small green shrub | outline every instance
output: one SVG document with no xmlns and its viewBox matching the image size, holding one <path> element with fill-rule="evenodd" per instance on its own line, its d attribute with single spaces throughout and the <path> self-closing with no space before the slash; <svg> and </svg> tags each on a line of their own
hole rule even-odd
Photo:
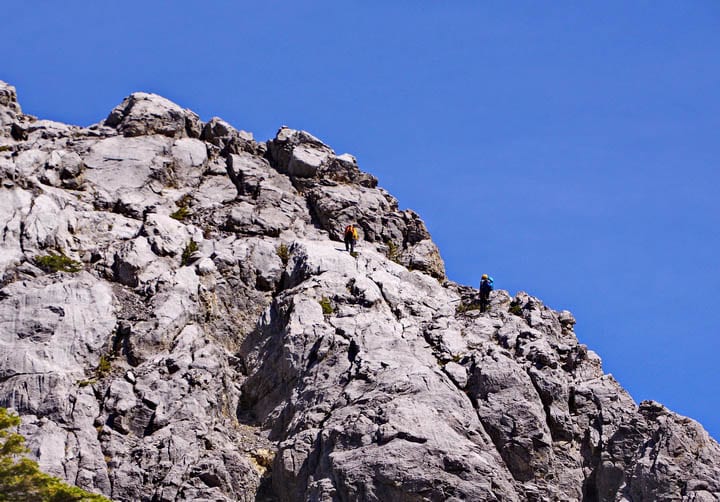
<svg viewBox="0 0 720 502">
<path fill-rule="evenodd" d="M 330 300 L 326 297 L 323 296 L 319 301 L 319 303 L 322 309 L 323 314 L 325 315 L 329 315 L 333 314 L 334 310 Z"/>
<path fill-rule="evenodd" d="M 178 210 L 170 214 L 170 217 L 179 221 L 183 221 L 184 220 L 190 215 L 190 211 L 188 207 L 184 205 L 181 205 Z"/>
<path fill-rule="evenodd" d="M 196 242 L 191 239 L 189 243 L 186 246 L 183 252 L 181 260 L 181 265 L 186 266 L 189 262 L 191 255 L 198 250 L 198 246 Z"/>
<path fill-rule="evenodd" d="M 508 312 L 512 314 L 518 316 L 522 316 L 522 306 L 518 303 L 514 302 L 510 304 Z"/>
<path fill-rule="evenodd" d="M 278 256 L 281 260 L 284 266 L 288 265 L 289 259 L 289 248 L 283 243 L 281 243 L 277 248 L 276 252 Z"/>
<path fill-rule="evenodd" d="M 350 254 L 353 258 L 357 258 L 358 257 L 358 253 L 354 251 L 350 252 Z"/>
<path fill-rule="evenodd" d="M 97 380 L 93 379 L 85 379 L 78 381 L 77 384 L 80 387 L 85 387 L 97 383 Z"/>
<path fill-rule="evenodd" d="M 391 240 L 386 240 L 386 244 L 388 247 L 387 257 L 392 261 L 399 264 L 400 263 L 399 258 L 400 251 L 398 246 Z"/>
<path fill-rule="evenodd" d="M 0 145 L 0 152 L 10 151 L 12 150 L 12 146 L 10 145 Z"/>
<path fill-rule="evenodd" d="M 111 368 L 111 359 L 103 354 L 100 358 L 98 366 L 96 369 L 96 374 L 98 378 L 103 378 L 109 375 Z"/>
<path fill-rule="evenodd" d="M 47 255 L 34 257 L 34 260 L 37 266 L 48 272 L 60 272 L 58 271 L 74 273 L 78 272 L 83 269 L 81 263 L 70 258 L 61 253 L 57 254 L 51 252 Z"/>
</svg>

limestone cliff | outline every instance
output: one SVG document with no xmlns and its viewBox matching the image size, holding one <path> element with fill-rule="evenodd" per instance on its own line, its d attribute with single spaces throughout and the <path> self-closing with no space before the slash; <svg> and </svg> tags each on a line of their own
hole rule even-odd
<svg viewBox="0 0 720 502">
<path fill-rule="evenodd" d="M 33 454 L 48 473 L 122 501 L 227 500 L 335 501 L 496 500 L 599 501 L 720 500 L 720 446 L 696 423 L 654 402 L 636 403 L 611 376 L 603 373 L 599 357 L 577 341 L 570 312 L 555 312 L 525 293 L 494 292 L 488 313 L 474 309 L 476 290 L 446 280 L 441 257 L 419 215 L 405 209 L 347 154 L 340 155 L 308 133 L 283 127 L 265 144 L 216 117 L 204 124 L 197 115 L 153 94 L 135 93 L 123 101 L 100 123 L 85 129 L 23 115 L 13 87 L 0 82 L 0 405 L 17 410 Z M 356 257 L 344 251 L 340 234 L 348 222 L 356 222 L 362 234 Z"/>
</svg>

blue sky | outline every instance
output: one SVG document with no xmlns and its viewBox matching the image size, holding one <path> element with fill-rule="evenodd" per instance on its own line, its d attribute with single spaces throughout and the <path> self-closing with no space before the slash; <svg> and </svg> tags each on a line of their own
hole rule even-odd
<svg viewBox="0 0 720 502">
<path fill-rule="evenodd" d="M 701 422 L 715 438 L 720 438 L 719 345 L 716 323 L 720 293 L 720 214 L 718 161 L 720 157 L 720 3 L 714 0 L 686 2 L 653 1 L 547 2 L 408 1 L 149 1 L 17 1 L 3 6 L 0 78 L 16 86 L 24 111 L 45 118 L 84 125 L 99 121 L 129 93 L 140 90 L 159 93 L 208 118 L 217 115 L 265 141 L 282 125 L 308 130 L 340 152 L 356 154 L 362 168 L 378 176 L 382 185 L 425 219 L 444 257 L 450 279 L 476 286 L 481 273 L 491 273 L 500 288 L 531 293 L 552 307 L 575 312 L 578 338 L 602 357 L 605 370 L 612 373 L 637 401 L 651 398 Z"/>
</svg>

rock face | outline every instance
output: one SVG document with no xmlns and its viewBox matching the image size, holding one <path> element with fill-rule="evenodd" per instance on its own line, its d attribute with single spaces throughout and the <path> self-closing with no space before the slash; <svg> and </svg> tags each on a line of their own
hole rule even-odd
<svg viewBox="0 0 720 502">
<path fill-rule="evenodd" d="M 653 402 L 636 403 L 610 375 L 603 374 L 600 358 L 575 338 L 573 314 L 553 311 L 525 293 L 494 292 L 487 312 L 475 309 L 476 290 L 447 281 L 438 250 L 418 214 L 405 209 L 347 154 L 339 155 L 312 135 L 283 127 L 265 144 L 216 117 L 204 125 L 196 115 L 156 95 L 137 93 L 127 98 L 101 123 L 84 129 L 22 115 L 13 87 L 0 82 L 0 405 L 16 409 L 33 455 L 45 470 L 80 486 L 122 501 L 228 500 L 295 500 L 704 501 L 720 500 L 720 447 L 698 424 Z M 344 252 L 341 231 L 351 221 L 362 230 L 357 257 Z"/>
</svg>

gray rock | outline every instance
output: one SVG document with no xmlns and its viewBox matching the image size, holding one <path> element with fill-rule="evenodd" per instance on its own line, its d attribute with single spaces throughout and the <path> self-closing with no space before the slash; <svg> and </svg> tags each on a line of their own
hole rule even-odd
<svg viewBox="0 0 720 502">
<path fill-rule="evenodd" d="M 217 269 L 212 259 L 205 257 L 199 259 L 195 265 L 196 271 L 199 275 L 207 275 L 215 273 Z"/>
<path fill-rule="evenodd" d="M 360 170 L 354 157 L 349 154 L 336 156 L 331 148 L 309 133 L 305 131 L 294 130 L 283 126 L 278 131 L 275 138 L 268 143 L 268 153 L 273 166 L 280 172 L 298 178 L 312 178 L 317 177 L 343 183 L 351 183 L 370 188 L 377 187 L 377 179 L 371 175 Z"/>
<path fill-rule="evenodd" d="M 115 128 L 125 136 L 141 136 L 155 134 L 178 138 L 184 137 L 199 138 L 202 128 L 202 124 L 198 116 L 189 110 L 184 109 L 159 95 L 137 92 L 127 97 L 121 104 L 114 108 L 105 120 L 103 125 Z"/>
<path fill-rule="evenodd" d="M 155 261 L 155 257 L 152 251 L 151 246 L 145 237 L 138 237 L 121 245 L 114 257 L 112 268 L 114 273 L 114 279 L 121 284 L 132 287 L 138 286 L 141 282 L 141 274 L 147 267 Z"/>
<path fill-rule="evenodd" d="M 313 211 L 320 223 L 334 239 L 341 240 L 344 228 L 351 223 L 357 225 L 361 232 L 361 240 L 384 244 L 377 249 L 383 249 L 389 258 L 407 267 L 424 271 L 440 279 L 445 277 L 444 263 L 423 222 L 415 212 L 409 210 L 400 211 L 394 198 L 383 191 L 358 185 L 334 184 L 323 183 L 314 185 L 308 193 L 308 199 Z"/>
<path fill-rule="evenodd" d="M 191 239 L 185 225 L 169 216 L 160 214 L 151 214 L 147 216 L 144 226 L 144 231 L 154 253 L 160 256 L 177 256 L 181 255 Z"/>
<path fill-rule="evenodd" d="M 323 154 L 328 155 L 333 154 L 332 150 L 311 134 L 304 131 L 295 130 L 282 126 L 278 131 L 275 138 L 268 143 L 268 152 L 275 168 L 281 173 L 286 174 L 290 174 L 290 168 L 296 148 L 301 147 L 303 148 L 297 152 L 301 158 L 295 161 L 296 164 L 303 164 L 303 158 L 307 157 L 309 162 L 316 163 L 311 159 L 319 157 L 322 158 Z"/>
<path fill-rule="evenodd" d="M 11 127 L 21 113 L 21 109 L 17 99 L 16 91 L 14 87 L 0 80 L 0 131 L 2 131 L 1 136 L 11 136 Z"/>
<path fill-rule="evenodd" d="M 323 164 L 328 158 L 330 154 L 326 150 L 305 144 L 294 146 L 287 169 L 289 175 L 294 176 L 308 178 L 315 176 Z"/>
<path fill-rule="evenodd" d="M 467 384 L 468 380 L 468 376 L 467 371 L 465 367 L 461 365 L 451 361 L 445 365 L 445 372 L 450 376 L 453 381 L 459 388 L 464 389 Z"/>
<path fill-rule="evenodd" d="M 16 188 L 0 188 L 0 225 L 4 231 L 0 234 L 0 280 L 4 280 L 7 270 L 19 265 L 24 257 L 24 251 L 22 245 L 22 234 L 24 223 L 31 209 L 33 198 L 31 192 Z"/>
<path fill-rule="evenodd" d="M 201 139 L 212 144 L 229 153 L 240 153 L 245 148 L 252 152 L 256 147 L 253 143 L 253 135 L 245 131 L 239 131 L 223 120 L 218 117 L 212 117 L 209 122 L 204 125 L 202 132 Z"/>
<path fill-rule="evenodd" d="M 612 376 L 604 374 L 600 358 L 575 338 L 575 318 L 567 311 L 556 312 L 525 292 L 493 291 L 487 312 L 476 310 L 477 289 L 447 281 L 439 252 L 418 214 L 405 209 L 347 154 L 339 155 L 309 133 L 283 127 L 266 146 L 216 117 L 203 126 L 196 115 L 158 96 L 135 93 L 112 111 L 105 123 L 85 129 L 22 116 L 13 88 L 0 83 L 0 190 L 0 403 L 20 413 L 32 455 L 45 471 L 117 500 L 504 500 L 717 500 L 720 496 L 720 447 L 698 424 L 650 401 L 637 405 Z M 57 251 L 80 263 L 80 273 L 36 267 L 36 257 Z M 348 223 L 357 223 L 362 236 L 355 255 L 345 252 L 341 234 Z"/>
<path fill-rule="evenodd" d="M 182 138 L 175 141 L 171 149 L 171 155 L 173 163 L 170 168 L 171 172 L 176 184 L 195 187 L 200 182 L 201 176 L 208 162 L 208 158 L 207 147 L 205 143 L 195 138 Z"/>
<path fill-rule="evenodd" d="M 197 207 L 201 209 L 207 209 L 211 210 L 220 208 L 234 201 L 237 194 L 237 190 L 233 182 L 226 176 L 208 176 L 203 180 L 196 193 Z M 225 172 L 225 168 L 223 164 L 223 173 Z"/>
<path fill-rule="evenodd" d="M 20 151 L 14 161 L 15 168 L 14 175 L 23 178 L 29 178 L 33 176 L 37 176 L 44 167 L 49 157 L 49 153 L 38 149 L 27 149 L 27 150 Z"/>
<path fill-rule="evenodd" d="M 445 279 L 445 267 L 437 246 L 429 239 L 424 239 L 409 248 L 406 254 L 406 259 L 408 267 L 425 272 L 439 279 Z"/>
<path fill-rule="evenodd" d="M 6 108 L 11 111 L 17 114 L 21 113 L 20 105 L 17 100 L 17 96 L 15 88 L 3 81 L 0 81 L 0 107 Z"/>
<path fill-rule="evenodd" d="M 55 172 L 58 179 L 63 186 L 70 189 L 76 189 L 80 187 L 82 181 L 80 177 L 85 168 L 82 158 L 75 152 L 63 150 L 54 150 L 50 155 L 46 164 L 46 168 Z"/>
<path fill-rule="evenodd" d="M 132 217 L 139 218 L 150 209 L 162 205 L 162 189 L 175 187 L 178 181 L 173 170 L 169 169 L 173 162 L 165 155 L 172 147 L 173 141 L 161 136 L 145 136 L 133 138 L 112 137 L 93 143 L 83 160 L 86 166 L 85 179 L 96 193 L 97 204 L 103 207 L 119 210 Z"/>
<path fill-rule="evenodd" d="M 108 190 L 116 190 L 120 188 L 139 188 L 146 184 L 154 168 L 158 169 L 162 167 L 164 153 L 172 147 L 172 141 L 160 136 L 133 138 L 113 137 L 107 138 L 92 144 L 85 158 L 85 162 L 88 168 L 88 179 L 93 185 L 100 186 Z"/>
</svg>

